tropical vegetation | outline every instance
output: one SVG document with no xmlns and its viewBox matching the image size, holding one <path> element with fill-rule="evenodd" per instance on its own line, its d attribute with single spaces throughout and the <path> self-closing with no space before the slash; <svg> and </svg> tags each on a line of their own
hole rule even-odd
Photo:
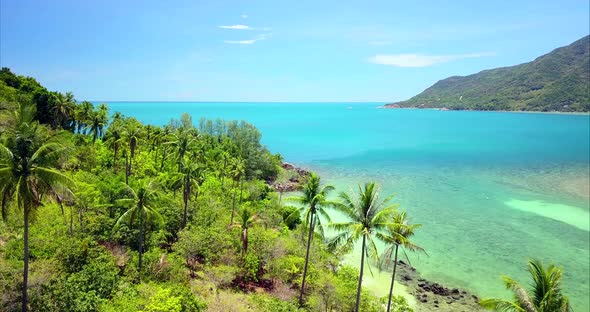
<svg viewBox="0 0 590 312">
<path fill-rule="evenodd" d="M 164 125 L 146 125 L 132 117 L 109 111 L 108 105 L 76 100 L 73 94 L 49 91 L 32 78 L 16 75 L 4 67 L 0 72 L 0 200 L 2 215 L 0 226 L 0 311 L 380 311 L 412 311 L 403 297 L 392 295 L 398 249 L 422 250 L 409 239 L 418 227 L 409 223 L 406 214 L 390 203 L 392 196 L 380 198 L 378 184 L 371 182 L 359 186 L 355 195 L 344 192 L 332 197 L 334 186 L 325 185 L 315 172 L 302 179 L 302 190 L 282 202 L 282 194 L 271 186 L 293 175 L 283 168 L 281 154 L 273 154 L 260 142 L 261 132 L 248 122 L 201 119 L 195 123 L 190 115 L 184 114 Z M 395 250 L 392 281 L 388 298 L 378 298 L 362 286 L 365 266 L 390 260 Z M 341 259 L 359 243 L 361 248 L 361 265 L 357 268 L 345 264 Z M 553 306 L 568 300 L 554 293 L 541 304 Z M 378 241 L 386 246 L 384 255 L 379 257 Z M 547 276 L 560 275 L 551 267 Z M 559 282 L 551 283 L 552 289 L 558 289 Z"/>
<path fill-rule="evenodd" d="M 248 122 L 200 119 L 195 124 L 190 115 L 185 114 L 163 126 L 146 125 L 131 117 L 109 111 L 106 105 L 76 100 L 72 93 L 63 94 L 47 90 L 32 78 L 15 75 L 5 67 L 0 72 L 0 195 L 3 219 L 0 225 L 0 311 L 283 311 L 354 310 L 359 270 L 341 263 L 342 255 L 325 243 L 324 229 L 330 222 L 331 207 L 327 198 L 334 187 L 321 185 L 319 176 L 311 173 L 298 200 L 293 197 L 290 205 L 279 203 L 281 195 L 269 185 L 288 175 L 282 167 L 282 156 L 271 154 L 260 142 L 261 133 Z M 379 299 L 366 290 L 362 290 L 361 305 L 364 311 L 381 311 L 383 307 Z"/>
</svg>

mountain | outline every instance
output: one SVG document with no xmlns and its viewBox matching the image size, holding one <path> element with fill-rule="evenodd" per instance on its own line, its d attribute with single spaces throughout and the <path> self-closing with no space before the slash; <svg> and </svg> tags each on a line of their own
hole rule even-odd
<svg viewBox="0 0 590 312">
<path fill-rule="evenodd" d="M 457 110 L 494 110 L 586 112 L 590 111 L 590 36 L 587 36 L 567 46 L 556 49 L 530 62 L 514 66 L 485 70 L 469 76 L 454 76 L 439 81 L 421 93 L 408 100 L 385 105 L 390 108 L 435 108 Z"/>
</svg>

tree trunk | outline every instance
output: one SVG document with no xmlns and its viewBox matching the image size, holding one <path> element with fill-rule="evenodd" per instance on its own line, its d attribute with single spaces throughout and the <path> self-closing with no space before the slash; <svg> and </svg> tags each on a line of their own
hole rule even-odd
<svg viewBox="0 0 590 312">
<path fill-rule="evenodd" d="M 232 209 L 230 225 L 233 224 L 234 217 L 235 211 L 235 205 L 237 189 L 237 184 L 240 182 L 238 181 L 234 183 L 234 189 L 232 201 Z"/>
<path fill-rule="evenodd" d="M 22 300 L 22 312 L 27 312 L 27 296 L 28 278 L 29 256 L 29 211 L 27 207 L 23 207 L 24 215 L 24 262 L 23 277 Z"/>
<path fill-rule="evenodd" d="M 185 228 L 187 223 L 188 205 L 190 193 L 190 184 L 189 186 L 190 181 L 185 181 L 184 192 L 183 191 L 184 206 L 184 210 L 183 219 L 182 228 Z"/>
<path fill-rule="evenodd" d="M 74 206 L 71 206 L 70 209 L 70 220 L 69 231 L 70 235 L 73 234 L 73 214 Z"/>
<path fill-rule="evenodd" d="M 244 228 L 242 231 L 242 255 L 243 257 L 246 253 L 247 255 L 248 243 L 248 228 Z"/>
<path fill-rule="evenodd" d="M 128 186 L 128 180 L 130 173 L 130 169 L 129 158 L 127 153 L 125 153 L 125 182 Z"/>
<path fill-rule="evenodd" d="M 356 303 L 355 312 L 359 311 L 361 292 L 362 284 L 362 281 L 364 269 L 365 252 L 366 246 L 366 235 L 363 235 L 362 245 L 361 256 L 360 272 L 357 289 Z"/>
<path fill-rule="evenodd" d="M 394 265 L 393 270 L 391 283 L 390 287 L 388 303 L 387 308 L 387 312 L 390 312 L 390 308 L 392 299 L 392 295 L 394 284 L 395 277 L 396 273 L 397 262 L 398 256 L 398 251 L 399 245 L 396 244 L 395 249 Z"/>
<path fill-rule="evenodd" d="M 306 258 L 304 268 L 300 293 L 299 302 L 300 307 L 304 306 L 303 305 L 303 297 L 306 278 L 308 267 L 310 250 L 311 242 L 313 237 L 314 225 L 314 213 L 312 213 L 310 217 L 310 224 L 308 238 L 306 252 Z"/>
</svg>

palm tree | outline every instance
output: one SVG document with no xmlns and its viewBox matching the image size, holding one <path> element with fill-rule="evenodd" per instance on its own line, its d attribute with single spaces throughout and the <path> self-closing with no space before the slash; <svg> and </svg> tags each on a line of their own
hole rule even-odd
<svg viewBox="0 0 590 312">
<path fill-rule="evenodd" d="M 497 311 L 504 311 L 509 312 L 513 311 L 524 312 L 567 312 L 572 310 L 569 304 L 569 300 L 566 296 L 562 294 L 561 287 L 562 269 L 554 266 L 554 264 L 545 269 L 539 260 L 529 260 L 528 265 L 528 270 L 533 282 L 530 291 L 526 289 L 513 279 L 507 276 L 502 277 L 506 288 L 513 292 L 514 301 L 509 301 L 502 299 L 484 299 L 479 302 L 484 308 Z"/>
<path fill-rule="evenodd" d="M 142 264 L 143 245 L 146 229 L 150 228 L 151 226 L 158 225 L 162 222 L 162 216 L 151 206 L 158 195 L 155 186 L 153 182 L 146 182 L 144 181 L 139 183 L 135 189 L 125 185 L 129 197 L 118 200 L 118 203 L 129 207 L 127 211 L 120 216 L 115 224 L 115 228 L 119 228 L 120 224 L 125 223 L 131 226 L 137 226 L 139 230 L 138 237 L 139 269 L 141 272 Z"/>
<path fill-rule="evenodd" d="M 193 187 L 198 189 L 200 180 L 202 176 L 202 172 L 203 168 L 199 164 L 195 163 L 184 164 L 184 161 L 182 167 L 181 165 L 182 170 L 179 174 L 179 179 L 174 184 L 181 184 L 183 189 L 183 193 L 184 209 L 183 217 L 182 228 L 186 228 L 188 213 L 188 207 L 191 195 L 193 191 Z"/>
<path fill-rule="evenodd" d="M 89 129 L 93 136 L 93 143 L 95 142 L 97 138 L 102 137 L 104 128 L 108 122 L 108 117 L 103 110 L 99 108 L 99 110 L 93 111 L 92 112 L 90 116 L 89 125 Z M 103 105 L 105 104 L 100 104 Z"/>
<path fill-rule="evenodd" d="M 120 121 L 116 120 L 111 123 L 106 132 L 105 136 L 107 145 L 113 149 L 113 170 L 116 171 L 116 164 L 118 152 L 123 141 L 123 128 Z"/>
<path fill-rule="evenodd" d="M 53 123 L 55 129 L 59 126 L 66 130 L 69 126 L 67 124 L 73 115 L 75 102 L 72 93 L 68 92 L 65 97 L 62 93 L 55 93 L 52 98 L 52 102 L 51 111 L 53 115 Z"/>
<path fill-rule="evenodd" d="M 330 223 L 330 217 L 324 208 L 332 204 L 331 202 L 327 201 L 327 197 L 330 192 L 334 190 L 334 187 L 330 185 L 326 185 L 322 187 L 320 177 L 312 172 L 303 186 L 303 196 L 290 198 L 287 200 L 300 204 L 300 208 L 293 211 L 292 215 L 300 216 L 301 214 L 305 215 L 305 224 L 309 227 L 308 234 L 306 252 L 306 257 L 302 279 L 299 300 L 300 307 L 303 305 L 303 297 L 309 262 L 310 248 L 315 230 L 317 224 L 317 226 L 321 235 L 324 236 L 324 231 L 319 217 L 320 215 Z"/>
<path fill-rule="evenodd" d="M 76 107 L 75 116 L 76 114 L 77 124 L 77 133 L 82 133 L 82 130 L 86 131 L 86 128 L 90 121 L 94 108 L 92 103 L 87 101 L 83 101 L 81 104 Z"/>
<path fill-rule="evenodd" d="M 398 250 L 400 246 L 411 251 L 424 251 L 424 249 L 410 241 L 410 237 L 414 235 L 414 231 L 419 228 L 422 224 L 410 224 L 405 211 L 394 214 L 393 224 L 387 227 L 386 233 L 376 233 L 376 237 L 389 246 L 384 253 L 385 257 L 381 259 L 387 259 L 389 263 L 393 254 L 394 254 L 394 263 L 387 307 L 387 312 L 391 311 L 391 302 L 393 289 L 395 278 L 398 259 Z M 384 260 L 380 267 L 381 268 L 385 262 Z"/>
<path fill-rule="evenodd" d="M 393 196 L 391 195 L 382 200 L 379 200 L 379 191 L 375 182 L 368 182 L 364 186 L 358 185 L 358 195 L 354 199 L 348 194 L 343 192 L 339 195 L 341 202 L 333 207 L 343 214 L 350 221 L 336 223 L 332 223 L 331 227 L 340 233 L 332 241 L 331 245 L 340 245 L 342 242 L 344 248 L 349 248 L 362 237 L 360 273 L 358 282 L 355 311 L 358 312 L 359 308 L 365 257 L 366 255 L 371 258 L 378 258 L 376 243 L 373 239 L 374 234 L 385 231 L 388 227 L 394 225 L 392 220 L 397 204 L 387 205 Z"/>
<path fill-rule="evenodd" d="M 43 132 L 44 128 L 34 121 L 35 111 L 35 106 L 21 103 L 18 109 L 14 113 L 14 127 L 6 130 L 8 135 L 0 146 L 0 196 L 2 196 L 2 217 L 6 217 L 8 205 L 11 201 L 15 201 L 17 206 L 23 210 L 24 222 L 24 257 L 22 303 L 22 311 L 27 312 L 27 299 L 29 252 L 29 218 L 42 204 L 41 198 L 45 195 L 56 197 L 59 192 L 68 191 L 73 182 L 67 177 L 56 169 L 65 150 L 64 146 L 57 142 L 51 142 L 47 140 Z"/>
<path fill-rule="evenodd" d="M 101 125 L 99 129 L 100 136 L 102 137 L 104 134 L 104 129 L 107 125 L 109 120 L 108 110 L 108 106 L 104 103 L 100 103 L 98 107 L 98 116 L 100 120 Z"/>
<path fill-rule="evenodd" d="M 247 254 L 249 238 L 248 240 L 248 230 L 254 223 L 258 221 L 258 215 L 253 212 L 250 208 L 246 207 L 241 210 L 240 217 L 240 222 L 239 227 L 242 229 L 241 234 L 242 248 L 241 252 L 242 256 Z"/>
<path fill-rule="evenodd" d="M 171 140 L 165 143 L 171 147 L 176 157 L 178 166 L 178 171 L 181 172 L 182 170 L 182 161 L 186 153 L 194 147 L 195 141 L 195 136 L 190 129 L 186 129 L 181 127 L 176 130 L 172 135 Z"/>
<path fill-rule="evenodd" d="M 232 161 L 232 175 L 234 179 L 234 189 L 232 201 L 232 211 L 231 215 L 230 224 L 234 224 L 233 223 L 235 212 L 235 205 L 236 199 L 237 187 L 240 183 L 241 179 L 243 179 L 243 176 L 245 172 L 245 163 L 243 159 L 241 158 L 237 158 Z M 242 189 L 243 187 L 243 181 L 242 183 Z M 240 193 L 241 195 L 241 190 Z"/>
<path fill-rule="evenodd" d="M 126 180 L 131 173 L 132 164 L 135 154 L 137 148 L 140 141 L 143 137 L 143 130 L 141 124 L 134 119 L 127 119 L 126 127 L 123 133 L 126 141 L 128 142 L 130 155 L 130 159 L 126 167 Z"/>
</svg>

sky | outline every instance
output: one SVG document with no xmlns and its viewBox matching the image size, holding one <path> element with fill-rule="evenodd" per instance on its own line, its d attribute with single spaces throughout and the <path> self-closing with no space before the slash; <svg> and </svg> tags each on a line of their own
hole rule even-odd
<svg viewBox="0 0 590 312">
<path fill-rule="evenodd" d="M 410 98 L 436 82 L 449 76 L 473 74 L 485 69 L 521 64 L 589 34 L 589 0 L 403 1 L 396 0 L 374 1 L 306 1 L 224 1 L 110 1 L 62 1 L 0 0 L 0 66 L 9 68 L 19 74 L 34 77 L 50 90 L 72 91 L 78 100 L 105 101 L 192 101 L 389 102 Z"/>
</svg>

